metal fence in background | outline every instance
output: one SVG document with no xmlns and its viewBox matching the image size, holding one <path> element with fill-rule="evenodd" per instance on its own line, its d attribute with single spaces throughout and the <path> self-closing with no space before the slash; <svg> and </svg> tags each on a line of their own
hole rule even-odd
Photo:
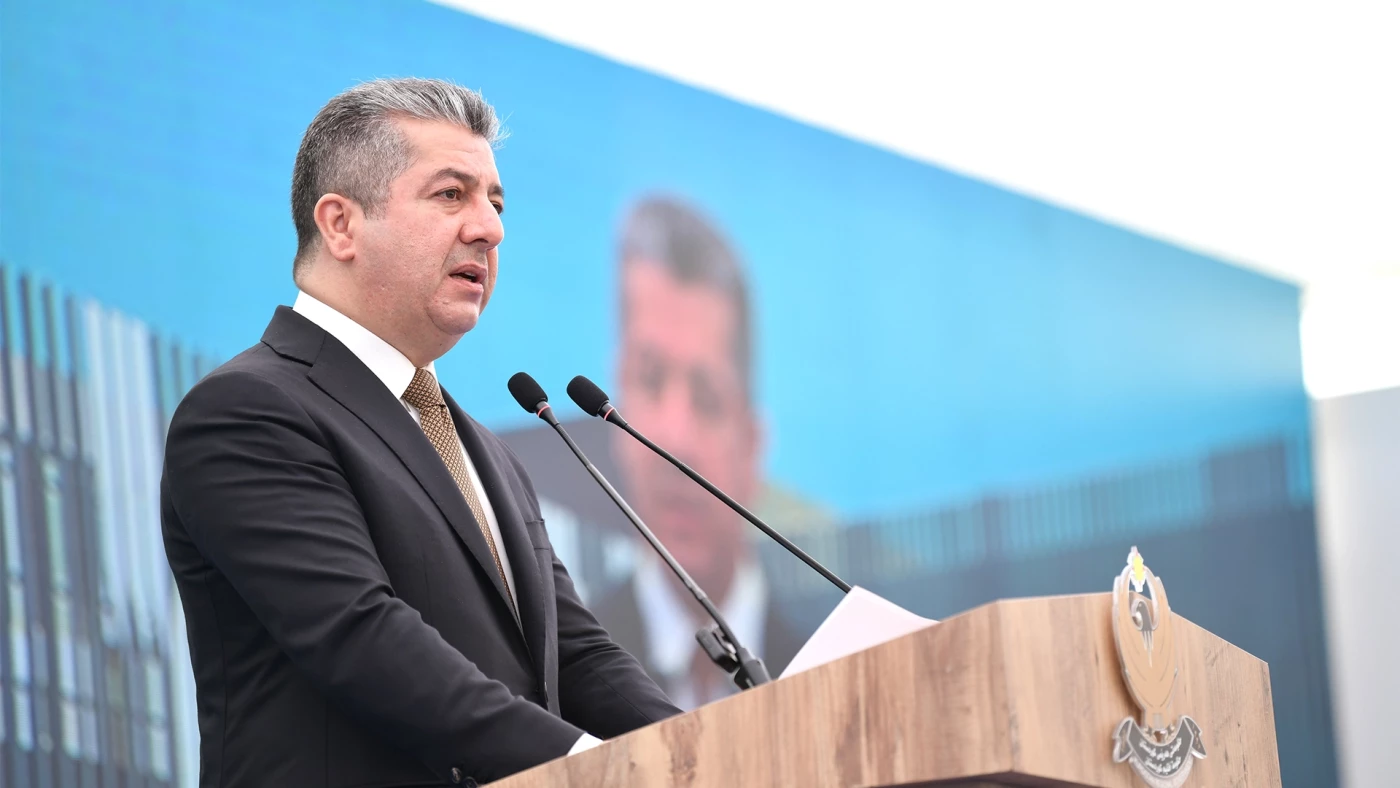
<svg viewBox="0 0 1400 788">
<path fill-rule="evenodd" d="M 879 585 L 952 572 L 971 567 L 1051 557 L 1058 553 L 1098 544 L 1124 544 L 1162 534 L 1198 531 L 1237 518 L 1287 512 L 1312 505 L 1308 441 L 1302 436 L 1287 436 L 1217 451 L 1205 456 L 1116 471 L 1080 481 L 1002 494 L 990 494 L 962 503 L 852 522 L 832 528 L 799 532 L 792 540 L 851 582 Z M 765 540 L 759 542 L 771 582 L 780 598 L 794 598 L 825 590 L 826 581 Z"/>
</svg>

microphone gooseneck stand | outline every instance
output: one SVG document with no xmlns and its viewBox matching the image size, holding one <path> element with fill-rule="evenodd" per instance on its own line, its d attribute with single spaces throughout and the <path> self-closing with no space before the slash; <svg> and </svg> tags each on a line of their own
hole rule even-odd
<svg viewBox="0 0 1400 788">
<path fill-rule="evenodd" d="M 599 417 L 617 426 L 667 461 L 721 501 L 845 593 L 851 591 L 851 585 L 815 559 L 668 451 L 656 444 L 628 423 L 610 402 L 606 393 L 589 379 L 581 375 L 572 379 L 567 388 L 568 394 L 578 407 L 589 415 Z"/>
<path fill-rule="evenodd" d="M 509 382 L 510 391 L 520 405 L 546 422 L 555 430 L 593 478 L 684 585 L 714 622 L 713 626 L 700 628 L 695 637 L 708 657 L 727 674 L 731 674 L 734 682 L 742 690 L 770 682 L 771 678 L 764 663 L 743 646 L 725 619 L 704 591 L 674 558 L 656 536 L 587 457 L 555 417 L 542 388 L 526 373 L 517 373 Z"/>
</svg>

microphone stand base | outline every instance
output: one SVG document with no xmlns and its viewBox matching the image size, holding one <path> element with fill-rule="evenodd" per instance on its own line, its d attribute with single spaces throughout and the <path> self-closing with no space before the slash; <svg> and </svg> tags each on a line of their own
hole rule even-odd
<svg viewBox="0 0 1400 788">
<path fill-rule="evenodd" d="M 696 634 L 696 639 L 709 658 L 723 671 L 731 676 L 737 687 L 744 690 L 767 683 L 772 680 L 762 660 L 752 654 L 742 646 L 737 647 L 727 639 L 718 626 L 711 626 L 699 630 Z"/>
</svg>

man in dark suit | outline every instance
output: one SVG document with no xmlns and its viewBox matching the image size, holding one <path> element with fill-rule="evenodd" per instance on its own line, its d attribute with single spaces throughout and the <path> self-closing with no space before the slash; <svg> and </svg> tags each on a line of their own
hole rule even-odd
<svg viewBox="0 0 1400 788">
<path fill-rule="evenodd" d="M 761 426 L 753 404 L 751 313 L 745 278 L 737 254 L 714 223 L 691 205 L 670 197 L 647 197 L 633 207 L 624 223 L 618 256 L 622 334 L 618 357 L 619 402 L 632 424 L 740 501 L 752 507 L 760 494 Z M 626 490 L 637 511 L 718 605 L 742 642 L 764 660 L 775 676 L 786 666 L 804 641 L 782 620 L 751 539 L 753 530 L 722 503 L 623 432 L 613 430 L 614 456 L 623 472 Z M 650 674 L 682 708 L 691 708 L 730 694 L 736 688 L 694 648 L 694 630 L 707 622 L 703 612 L 664 569 L 645 553 L 632 579 L 603 598 L 595 609 L 609 632 L 636 652 Z"/>
<path fill-rule="evenodd" d="M 334 788 L 474 784 L 499 778 L 677 713 L 676 708 L 584 607 L 552 549 L 530 479 L 509 448 L 460 409 L 436 381 L 433 363 L 475 325 L 495 286 L 504 200 L 492 153 L 497 119 L 478 94 L 444 82 L 384 79 L 359 86 L 329 101 L 306 131 L 293 172 L 292 204 L 299 245 L 293 276 L 301 291 L 293 308 L 279 307 L 260 342 L 210 374 L 187 394 L 170 423 L 161 492 L 164 541 L 186 614 L 198 698 L 203 788 Z"/>
</svg>

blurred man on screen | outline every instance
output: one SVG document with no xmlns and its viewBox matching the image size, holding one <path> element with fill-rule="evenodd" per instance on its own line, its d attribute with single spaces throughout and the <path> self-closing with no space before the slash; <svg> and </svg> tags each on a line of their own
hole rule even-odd
<svg viewBox="0 0 1400 788">
<path fill-rule="evenodd" d="M 671 198 L 647 198 L 634 207 L 624 226 L 619 252 L 622 332 L 618 358 L 619 404 L 633 425 L 741 502 L 751 506 L 760 489 L 761 432 L 752 397 L 752 332 L 748 292 L 736 254 L 711 222 L 687 204 Z M 777 615 L 749 533 L 751 527 L 719 501 L 623 432 L 616 430 L 614 448 L 631 501 L 641 516 L 714 600 L 744 644 L 764 659 L 775 676 L 802 644 Z M 694 631 L 709 621 L 673 576 L 647 553 L 630 582 L 603 600 L 596 609 L 610 632 L 636 650 L 649 672 L 683 708 L 692 708 L 736 691 L 732 683 L 708 661 L 694 642 Z"/>
<path fill-rule="evenodd" d="M 531 481 L 509 448 L 461 410 L 436 381 L 434 362 L 476 325 L 495 287 L 504 199 L 491 148 L 499 132 L 493 110 L 476 93 L 438 80 L 380 80 L 356 87 L 328 102 L 305 133 L 293 173 L 292 208 L 298 236 L 295 307 L 279 307 L 260 342 L 210 374 L 187 394 L 170 424 L 161 496 L 164 539 L 186 614 L 199 710 L 204 788 L 474 784 L 499 778 L 674 714 L 678 710 L 582 605 L 563 565 L 554 556 Z"/>
</svg>

